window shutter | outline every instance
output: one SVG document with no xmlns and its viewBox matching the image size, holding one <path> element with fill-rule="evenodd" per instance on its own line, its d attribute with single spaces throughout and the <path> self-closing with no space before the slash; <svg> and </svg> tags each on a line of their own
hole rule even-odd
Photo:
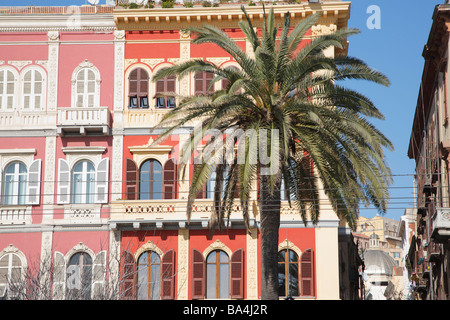
<svg viewBox="0 0 450 320">
<path fill-rule="evenodd" d="M 200 192 L 197 193 L 196 198 L 197 199 L 205 199 L 207 197 L 206 192 L 206 185 L 205 185 Z M 191 176 L 194 176 L 195 172 L 196 168 L 197 170 L 197 166 L 198 165 L 194 164 L 193 169 L 193 175 Z"/>
<path fill-rule="evenodd" d="M 159 79 L 156 83 L 156 93 L 163 93 L 165 91 L 164 88 L 164 79 L 160 80 Z"/>
<path fill-rule="evenodd" d="M 106 266 L 106 251 L 101 251 L 95 256 L 93 264 L 93 279 L 92 277 L 93 283 L 93 295 L 94 299 L 103 299 L 105 294 L 104 290 L 105 286 Z"/>
<path fill-rule="evenodd" d="M 130 97 L 135 96 L 137 95 L 138 89 L 138 73 L 139 69 L 136 69 L 132 71 L 129 76 L 129 94 L 128 94 Z"/>
<path fill-rule="evenodd" d="M 120 295 L 120 299 L 130 300 L 134 298 L 134 283 L 136 272 L 136 266 L 134 258 L 132 254 L 128 251 L 124 251 L 122 255 L 121 262 L 122 267 L 121 270 L 121 280 L 120 282 L 121 286 Z"/>
<path fill-rule="evenodd" d="M 214 86 L 212 86 L 208 89 L 209 85 L 210 85 L 212 80 L 214 76 L 212 73 L 206 73 L 205 71 L 205 93 L 207 89 L 209 94 L 210 93 L 214 93 Z"/>
<path fill-rule="evenodd" d="M 70 170 L 69 165 L 67 161 L 63 159 L 59 159 L 59 163 L 58 168 L 59 168 L 58 179 L 58 186 L 57 203 L 60 204 L 65 204 L 70 203 Z"/>
<path fill-rule="evenodd" d="M 314 275 L 313 266 L 313 253 L 311 249 L 308 249 L 302 254 L 301 259 L 301 288 L 302 296 L 314 296 L 314 280 L 313 273 Z"/>
<path fill-rule="evenodd" d="M 205 268 L 203 256 L 199 251 L 193 249 L 192 272 L 192 299 L 204 299 L 205 292 L 204 283 L 204 278 Z"/>
<path fill-rule="evenodd" d="M 174 159 L 168 159 L 164 165 L 163 176 L 163 191 L 164 199 L 176 199 L 177 197 L 176 193 L 177 179 L 177 167 L 175 163 Z"/>
<path fill-rule="evenodd" d="M 139 81 L 138 90 L 138 96 L 142 97 L 143 96 L 147 96 L 148 94 L 148 82 L 149 78 L 147 73 L 144 69 L 140 68 L 139 70 L 138 77 Z"/>
<path fill-rule="evenodd" d="M 99 163 L 97 167 L 96 174 L 96 186 L 95 191 L 96 193 L 95 198 L 95 202 L 98 203 L 107 203 L 108 201 L 108 189 L 109 183 L 108 179 L 109 173 L 109 158 L 103 158 Z"/>
<path fill-rule="evenodd" d="M 232 254 L 231 259 L 231 299 L 244 299 L 244 254 L 243 249 L 238 249 Z"/>
<path fill-rule="evenodd" d="M 28 172 L 28 176 L 27 183 L 28 181 L 27 199 L 27 203 L 32 205 L 36 205 L 40 203 L 40 196 L 41 174 L 41 159 L 36 159 L 38 160 L 33 161 L 29 168 Z"/>
<path fill-rule="evenodd" d="M 52 294 L 54 299 L 59 300 L 63 300 L 65 296 L 65 286 L 66 274 L 65 270 L 66 268 L 65 264 L 64 255 L 63 254 L 59 252 L 55 252 L 54 260 L 53 279 L 53 287 Z"/>
<path fill-rule="evenodd" d="M 131 159 L 127 158 L 126 165 L 126 176 L 125 195 L 127 200 L 137 200 L 138 198 L 138 171 L 137 164 Z"/>
<path fill-rule="evenodd" d="M 197 94 L 204 94 L 203 83 L 202 74 L 201 72 L 197 72 L 194 77 L 195 86 L 194 90 L 196 95 Z"/>
<path fill-rule="evenodd" d="M 167 300 L 173 300 L 175 297 L 175 250 L 170 250 L 165 253 L 162 259 L 161 287 L 161 291 L 162 295 L 161 298 Z"/>
<path fill-rule="evenodd" d="M 166 92 L 172 93 L 175 92 L 175 80 L 176 80 L 174 76 L 169 76 L 171 77 L 167 77 L 167 85 Z"/>
</svg>

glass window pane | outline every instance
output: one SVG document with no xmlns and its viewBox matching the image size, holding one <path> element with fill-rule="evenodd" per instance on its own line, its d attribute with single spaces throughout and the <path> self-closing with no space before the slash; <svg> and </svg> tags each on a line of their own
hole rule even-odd
<svg viewBox="0 0 450 320">
<path fill-rule="evenodd" d="M 229 265 L 227 264 L 221 264 L 220 267 L 220 297 L 221 299 L 225 299 L 229 298 Z"/>
<path fill-rule="evenodd" d="M 215 299 L 216 297 L 216 264 L 208 264 L 206 270 L 207 274 L 207 278 L 206 280 L 207 284 L 206 293 L 206 298 L 209 299 Z"/>
<path fill-rule="evenodd" d="M 95 80 L 95 75 L 93 71 L 89 69 L 87 69 L 88 74 L 88 78 L 86 79 L 91 80 Z"/>
<path fill-rule="evenodd" d="M 221 251 L 220 252 L 220 262 L 223 263 L 228 263 L 228 256 L 225 252 Z"/>
<path fill-rule="evenodd" d="M 153 161 L 153 199 L 162 199 L 162 181 L 163 183 L 162 176 L 162 165 L 157 161 Z"/>
<path fill-rule="evenodd" d="M 42 77 L 41 73 L 35 70 L 34 73 L 35 71 L 35 82 L 39 82 L 42 81 Z"/>
<path fill-rule="evenodd" d="M 25 82 L 24 85 L 24 94 L 30 94 L 31 92 L 31 82 Z"/>
<path fill-rule="evenodd" d="M 6 71 L 7 75 L 7 81 L 9 82 L 13 82 L 14 80 L 14 76 L 12 72 L 10 71 Z"/>
<path fill-rule="evenodd" d="M 7 89 L 6 93 L 9 94 L 14 94 L 14 82 L 8 82 L 7 85 Z"/>
<path fill-rule="evenodd" d="M 34 87 L 34 93 L 37 94 L 41 94 L 42 92 L 42 82 L 35 82 Z"/>
<path fill-rule="evenodd" d="M 298 283 L 299 285 L 298 272 L 298 264 L 296 263 L 291 263 L 289 266 L 289 291 L 291 296 L 298 296 L 299 294 L 299 290 Z"/>
<path fill-rule="evenodd" d="M 161 288 L 160 279 L 160 264 L 156 264 L 151 266 L 151 295 L 150 299 L 153 300 L 160 300 L 160 286 Z"/>
<path fill-rule="evenodd" d="M 285 287 L 286 283 L 285 264 L 283 263 L 278 263 L 278 295 L 281 296 L 286 296 L 286 292 Z"/>
<path fill-rule="evenodd" d="M 85 77 L 85 70 L 81 70 L 78 72 L 77 79 L 78 80 L 83 81 Z"/>
</svg>

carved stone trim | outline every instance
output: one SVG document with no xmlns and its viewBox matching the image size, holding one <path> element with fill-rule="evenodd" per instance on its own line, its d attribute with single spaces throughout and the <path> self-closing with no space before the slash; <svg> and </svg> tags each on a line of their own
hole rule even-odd
<svg viewBox="0 0 450 320">
<path fill-rule="evenodd" d="M 163 251 L 155 244 L 151 241 L 149 241 L 143 245 L 136 250 L 135 255 L 135 261 L 138 261 L 140 255 L 146 251 L 152 251 L 156 253 L 161 257 L 162 257 L 163 253 Z"/>
<path fill-rule="evenodd" d="M 218 239 L 217 240 L 204 250 L 203 255 L 205 259 L 207 258 L 210 253 L 216 250 L 220 250 L 225 251 L 231 260 L 232 251 L 222 242 Z"/>
<path fill-rule="evenodd" d="M 230 61 L 230 58 L 228 57 L 207 57 L 206 60 L 216 65 L 217 66 L 219 66 L 225 62 Z"/>
<path fill-rule="evenodd" d="M 95 258 L 95 254 L 88 246 L 81 242 L 80 242 L 74 246 L 71 250 L 69 250 L 65 256 L 66 265 L 68 264 L 71 257 L 75 254 L 79 252 L 83 252 L 88 253 L 91 257 L 93 262 Z"/>
<path fill-rule="evenodd" d="M 142 58 L 144 59 L 140 59 L 140 63 L 141 62 L 148 65 L 152 70 L 157 65 L 164 62 L 165 61 L 164 58 L 150 58 L 152 59 Z"/>
<path fill-rule="evenodd" d="M 288 240 L 286 239 L 278 245 L 278 251 L 284 250 L 288 249 L 294 251 L 298 256 L 299 257 L 301 256 L 302 252 L 297 246 L 290 241 L 288 243 Z"/>
<path fill-rule="evenodd" d="M 177 292 L 178 296 L 177 297 L 178 300 L 188 300 L 188 293 L 189 287 L 188 283 L 189 275 L 189 229 L 178 229 L 178 264 L 177 269 L 178 277 L 177 286 L 178 284 Z"/>
<path fill-rule="evenodd" d="M 8 61 L 8 64 L 12 65 L 16 67 L 20 70 L 21 69 L 27 65 L 32 64 L 32 61 L 30 60 L 11 60 L 13 61 Z"/>
<path fill-rule="evenodd" d="M 337 25 L 333 24 L 329 24 L 331 25 L 315 25 L 311 27 L 312 35 L 315 36 L 319 36 L 328 35 L 332 33 L 337 31 Z"/>
</svg>

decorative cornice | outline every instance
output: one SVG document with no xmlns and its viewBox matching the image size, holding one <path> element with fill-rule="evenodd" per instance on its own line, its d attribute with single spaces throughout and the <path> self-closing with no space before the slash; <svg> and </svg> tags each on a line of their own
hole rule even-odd
<svg viewBox="0 0 450 320">
<path fill-rule="evenodd" d="M 81 154 L 92 153 L 101 154 L 105 152 L 106 148 L 107 147 L 83 147 L 79 146 L 81 147 L 63 147 L 62 150 L 64 154 Z"/>
<path fill-rule="evenodd" d="M 130 31 L 135 30 L 181 30 L 191 27 L 207 24 L 213 25 L 220 28 L 236 28 L 241 20 L 246 19 L 239 5 L 222 6 L 218 7 L 171 8 L 133 9 L 114 9 L 114 21 L 118 29 L 126 30 Z M 347 22 L 350 16 L 350 2 L 344 1 L 331 1 L 320 4 L 312 4 L 306 3 L 291 5 L 281 5 L 273 7 L 276 20 L 280 22 L 288 11 L 293 24 L 316 12 L 323 12 L 322 16 L 316 24 L 325 25 L 335 24 L 339 28 L 347 27 Z M 259 28 L 262 24 L 264 15 L 261 6 L 247 7 L 246 11 L 254 26 Z"/>
<path fill-rule="evenodd" d="M 115 28 L 112 14 L 79 14 L 75 11 L 73 14 L 47 15 L 43 14 L 41 15 L 25 14 L 15 15 L 0 15 L 0 32 L 35 32 L 88 31 L 108 31 L 113 32 Z M 50 41 L 54 40 L 56 39 L 50 39 Z"/>
<path fill-rule="evenodd" d="M 216 250 L 221 250 L 227 253 L 227 254 L 231 259 L 232 252 L 225 244 L 218 239 L 217 240 L 204 250 L 203 255 L 205 259 L 207 258 L 210 253 Z"/>
</svg>

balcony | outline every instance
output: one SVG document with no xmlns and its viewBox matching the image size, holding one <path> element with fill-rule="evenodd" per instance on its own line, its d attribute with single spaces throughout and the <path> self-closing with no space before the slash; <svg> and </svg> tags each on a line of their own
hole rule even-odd
<svg viewBox="0 0 450 320">
<path fill-rule="evenodd" d="M 119 200 L 112 202 L 110 220 L 112 230 L 117 228 L 138 230 L 147 227 L 158 229 L 171 229 L 186 228 L 188 223 L 186 213 L 187 202 L 183 199 L 179 200 Z M 199 229 L 208 229 L 210 218 L 213 211 L 213 201 L 209 199 L 197 199 L 192 207 L 192 212 L 189 227 Z M 244 227 L 244 222 L 242 216 L 242 211 L 240 208 L 240 202 L 236 201 L 234 205 L 230 216 L 229 227 L 235 226 Z M 255 222 L 252 211 L 252 206 L 249 207 L 250 222 L 250 226 L 254 226 Z"/>
<path fill-rule="evenodd" d="M 31 206 L 6 206 L 0 208 L 0 225 L 12 225 L 17 224 L 15 225 L 30 224 L 31 222 Z"/>
<path fill-rule="evenodd" d="M 432 219 L 432 232 L 431 236 L 436 243 L 443 243 L 450 239 L 450 208 L 436 208 L 435 214 L 431 217 Z"/>
<path fill-rule="evenodd" d="M 32 111 L 17 110 L 10 112 L 0 112 L 0 130 L 15 130 L 44 129 L 48 129 L 54 127 L 55 119 L 55 115 L 54 113 L 37 110 L 38 111 Z"/>
<path fill-rule="evenodd" d="M 110 223 L 112 229 L 119 229 L 138 230 L 143 228 L 162 229 L 173 229 L 186 228 L 188 224 L 186 213 L 187 203 L 186 199 L 178 199 L 174 200 L 117 200 L 112 202 L 111 207 Z M 196 199 L 192 207 L 192 212 L 189 227 L 191 229 L 205 229 L 209 228 L 210 217 L 213 212 L 213 199 Z M 302 224 L 298 209 L 290 207 L 287 201 L 282 201 L 280 212 L 282 223 L 297 223 Z M 230 216 L 228 227 L 245 228 L 240 201 L 236 199 L 233 205 Z M 259 208 L 257 202 L 251 200 L 249 204 L 249 227 L 256 227 Z"/>
<path fill-rule="evenodd" d="M 72 107 L 68 108 L 58 108 L 57 129 L 58 134 L 62 136 L 67 135 L 99 135 L 97 134 L 105 135 L 109 134 L 110 124 L 110 110 L 106 107 L 99 107 L 79 108 Z"/>
</svg>

